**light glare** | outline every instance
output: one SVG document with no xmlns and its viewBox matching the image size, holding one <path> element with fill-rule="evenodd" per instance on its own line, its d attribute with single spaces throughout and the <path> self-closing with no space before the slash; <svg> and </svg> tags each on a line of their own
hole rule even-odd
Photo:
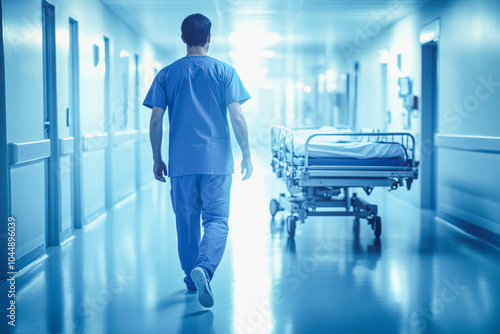
<svg viewBox="0 0 500 334">
<path fill-rule="evenodd" d="M 257 45 L 270 44 L 275 44 L 279 43 L 281 39 L 278 33 L 273 32 L 257 31 L 240 31 L 238 32 L 232 32 L 228 37 L 228 41 L 233 44 Z"/>
<path fill-rule="evenodd" d="M 275 56 L 275 52 L 271 50 L 232 50 L 229 54 L 231 58 L 241 60 L 241 59 L 252 60 L 264 58 L 272 58 Z"/>
<path fill-rule="evenodd" d="M 326 76 L 326 80 L 329 81 L 334 81 L 336 76 L 334 71 L 332 70 L 327 70 L 325 74 Z"/>
<path fill-rule="evenodd" d="M 336 75 L 334 71 L 333 70 L 329 70 L 325 72 L 326 90 L 328 93 L 332 93 L 335 91 L 336 87 L 335 81 L 336 79 Z"/>
<path fill-rule="evenodd" d="M 319 74 L 318 79 L 318 90 L 321 94 L 322 93 L 325 91 L 325 75 L 323 74 Z"/>
<path fill-rule="evenodd" d="M 234 66 L 237 70 L 239 73 L 258 74 L 265 74 L 269 73 L 269 69 L 266 67 L 256 67 L 251 63 L 243 63 L 239 64 L 239 63 L 234 65 Z"/>
<path fill-rule="evenodd" d="M 381 49 L 379 53 L 379 62 L 383 64 L 388 64 L 390 61 L 390 54 L 388 50 L 386 49 Z"/>
</svg>

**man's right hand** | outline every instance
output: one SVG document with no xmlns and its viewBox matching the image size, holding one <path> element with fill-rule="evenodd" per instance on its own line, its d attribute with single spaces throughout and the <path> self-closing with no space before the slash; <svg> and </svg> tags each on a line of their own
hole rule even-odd
<svg viewBox="0 0 500 334">
<path fill-rule="evenodd" d="M 167 169 L 166 165 L 163 161 L 162 159 L 154 159 L 154 163 L 153 170 L 156 181 L 157 180 L 161 182 L 166 182 L 165 178 L 168 174 L 167 173 Z"/>
<path fill-rule="evenodd" d="M 241 165 L 241 174 L 245 174 L 242 180 L 246 180 L 250 178 L 253 172 L 253 165 L 250 158 L 243 158 Z"/>
</svg>

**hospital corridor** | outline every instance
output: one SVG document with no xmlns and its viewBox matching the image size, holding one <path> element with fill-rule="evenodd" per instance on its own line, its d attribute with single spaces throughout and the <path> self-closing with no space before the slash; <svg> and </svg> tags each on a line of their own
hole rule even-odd
<svg viewBox="0 0 500 334">
<path fill-rule="evenodd" d="M 314 333 L 500 333 L 500 1 L 491 0 L 0 0 L 0 190 L 0 333 L 242 333 L 305 334 Z"/>
</svg>

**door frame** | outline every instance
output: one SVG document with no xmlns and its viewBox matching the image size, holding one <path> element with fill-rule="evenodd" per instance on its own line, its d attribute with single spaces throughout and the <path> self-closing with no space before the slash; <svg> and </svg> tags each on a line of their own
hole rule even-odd
<svg viewBox="0 0 500 334">
<path fill-rule="evenodd" d="M 68 21 L 69 35 L 69 59 L 68 68 L 69 98 L 70 118 L 71 122 L 70 127 L 70 134 L 73 138 L 74 149 L 71 159 L 71 192 L 72 199 L 71 199 L 73 223 L 74 228 L 79 228 L 83 227 L 84 217 L 82 207 L 83 200 L 82 179 L 82 146 L 80 122 L 80 89 L 79 85 L 80 81 L 79 60 L 79 22 L 70 16 Z"/>
<path fill-rule="evenodd" d="M 134 60 L 134 71 L 135 69 L 134 78 L 134 106 L 135 124 L 135 128 L 137 131 L 137 139 L 135 145 L 135 155 L 136 153 L 135 162 L 136 167 L 135 172 L 135 185 L 137 190 L 139 190 L 141 186 L 141 166 L 140 161 L 141 139 L 141 129 L 140 118 L 139 111 L 140 113 L 139 98 L 139 66 L 140 56 L 136 53 L 133 58 Z"/>
<path fill-rule="evenodd" d="M 60 153 L 58 137 L 57 110 L 56 64 L 56 47 L 55 6 L 48 2 L 43 0 L 42 5 L 43 60 L 44 100 L 44 116 L 45 138 L 50 139 L 51 153 L 50 157 L 46 161 L 46 195 L 47 201 L 46 228 L 46 247 L 59 245 L 61 236 L 61 225 L 60 170 Z"/>
<path fill-rule="evenodd" d="M 5 75 L 3 37 L 3 24 L 2 1 L 0 1 L 0 86 L 0 148 L 2 146 L 0 164 L 0 199 L 0 216 L 0 253 L 0 264 L 3 268 L 7 268 L 8 261 L 7 240 L 8 218 L 10 215 L 10 187 L 9 166 L 7 144 L 7 122 L 5 92 Z M 7 279 L 7 270 L 0 270 L 0 282 Z"/>
<path fill-rule="evenodd" d="M 422 138 L 421 149 L 421 207 L 427 209 L 436 210 L 437 204 L 437 157 L 434 137 L 437 132 L 438 126 L 438 55 L 439 47 L 437 41 L 430 41 L 422 45 L 422 111 L 421 134 Z"/>
<path fill-rule="evenodd" d="M 389 127 L 392 121 L 390 112 L 388 110 L 388 102 L 387 104 L 388 98 L 388 67 L 387 63 L 381 62 L 380 65 L 380 112 L 382 116 L 381 121 L 383 125 L 382 131 L 387 132 Z"/>
<path fill-rule="evenodd" d="M 113 193 L 113 177 L 112 160 L 113 158 L 112 153 L 114 142 L 112 134 L 113 130 L 112 125 L 112 120 L 110 100 L 111 88 L 111 74 L 110 69 L 111 58 L 111 53 L 110 49 L 111 45 L 110 39 L 107 35 L 103 37 L 104 45 L 104 60 L 105 64 L 104 83 L 104 130 L 108 137 L 107 145 L 105 149 L 105 178 L 106 182 L 105 189 L 105 201 L 107 209 L 112 208 L 114 204 Z"/>
<path fill-rule="evenodd" d="M 359 93 L 358 89 L 359 83 L 358 85 L 359 79 L 359 66 L 360 66 L 358 61 L 356 61 L 353 66 L 353 85 L 352 108 L 349 113 L 349 127 L 354 131 L 358 131 L 358 101 Z"/>
</svg>

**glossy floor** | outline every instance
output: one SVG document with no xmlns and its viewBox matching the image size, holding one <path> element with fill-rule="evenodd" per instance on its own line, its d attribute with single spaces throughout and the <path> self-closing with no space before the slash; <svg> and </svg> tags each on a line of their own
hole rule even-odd
<svg viewBox="0 0 500 334">
<path fill-rule="evenodd" d="M 363 223 L 358 236 L 354 235 L 352 218 L 309 218 L 304 225 L 298 225 L 295 240 L 290 240 L 283 228 L 280 214 L 272 221 L 268 210 L 269 200 L 284 190 L 281 182 L 275 179 L 264 158 L 250 181 L 241 182 L 235 174 L 232 195 L 229 241 L 225 255 L 212 283 L 216 305 L 208 311 L 199 305 L 195 296 L 186 293 L 176 252 L 176 235 L 167 184 L 155 184 L 143 190 L 135 197 L 110 211 L 106 219 L 90 229 L 77 231 L 75 239 L 63 246 L 48 249 L 48 258 L 17 279 L 17 333 L 354 333 L 358 332 L 393 333 L 498 333 L 500 328 L 500 251 L 442 222 L 436 221 L 431 214 L 414 208 L 397 199 L 398 192 L 375 191 L 370 200 L 379 205 L 383 223 L 382 240 L 375 241 L 371 229 Z"/>
</svg>

